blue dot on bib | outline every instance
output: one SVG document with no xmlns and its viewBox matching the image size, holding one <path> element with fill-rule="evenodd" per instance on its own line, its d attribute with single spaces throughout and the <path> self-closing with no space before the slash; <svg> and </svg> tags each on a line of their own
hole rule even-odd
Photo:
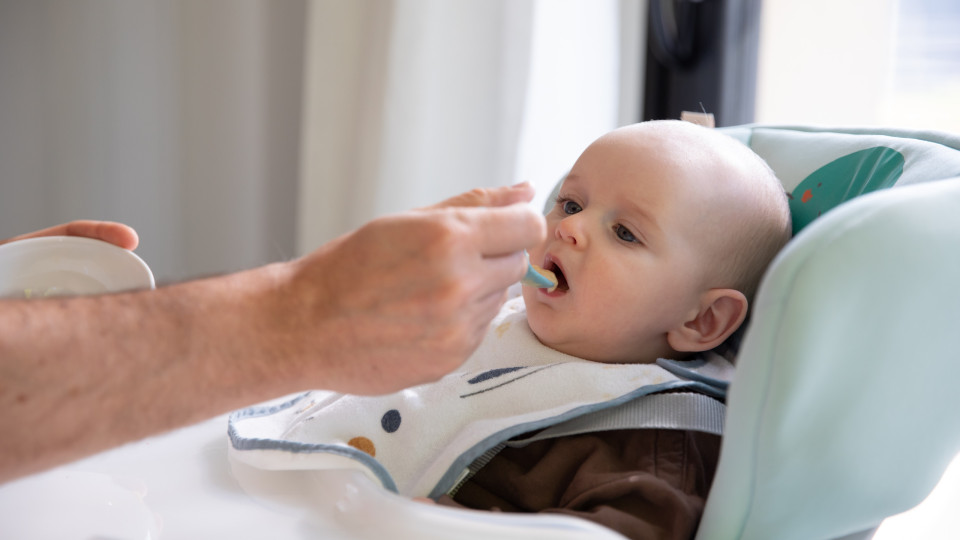
<svg viewBox="0 0 960 540">
<path fill-rule="evenodd" d="M 401 416 L 398 410 L 394 409 L 391 409 L 384 414 L 381 419 L 381 427 L 388 433 L 396 432 L 399 428 L 401 423 Z"/>
</svg>

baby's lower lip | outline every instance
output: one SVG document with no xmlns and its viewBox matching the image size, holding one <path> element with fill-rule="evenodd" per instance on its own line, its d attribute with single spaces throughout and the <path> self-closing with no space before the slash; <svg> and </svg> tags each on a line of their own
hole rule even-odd
<svg viewBox="0 0 960 540">
<path fill-rule="evenodd" d="M 569 292 L 569 289 L 554 289 L 552 292 L 551 290 L 544 288 L 538 290 L 543 294 L 549 297 L 554 298 L 562 296 Z"/>
</svg>

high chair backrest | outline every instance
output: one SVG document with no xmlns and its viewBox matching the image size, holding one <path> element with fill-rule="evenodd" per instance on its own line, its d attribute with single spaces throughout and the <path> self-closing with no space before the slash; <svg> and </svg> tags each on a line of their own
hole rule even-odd
<svg viewBox="0 0 960 540">
<path fill-rule="evenodd" d="M 729 392 L 726 425 L 719 466 L 698 534 L 698 540 L 765 540 L 867 538 L 885 517 L 904 511 L 920 502 L 931 490 L 960 446 L 960 393 L 955 389 L 960 373 L 955 344 L 960 328 L 960 140 L 948 134 L 876 129 L 827 129 L 752 125 L 723 129 L 765 158 L 789 191 L 797 235 L 772 264 L 759 290 L 737 361 L 737 374 Z"/>
</svg>

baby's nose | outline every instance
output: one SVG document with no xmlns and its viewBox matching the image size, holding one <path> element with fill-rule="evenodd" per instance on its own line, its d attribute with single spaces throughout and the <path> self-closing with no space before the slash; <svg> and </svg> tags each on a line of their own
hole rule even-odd
<svg viewBox="0 0 960 540">
<path fill-rule="evenodd" d="M 582 247 L 585 245 L 587 236 L 585 230 L 583 220 L 578 213 L 564 218 L 558 224 L 556 228 L 556 234 L 557 238 L 568 243 Z"/>
</svg>

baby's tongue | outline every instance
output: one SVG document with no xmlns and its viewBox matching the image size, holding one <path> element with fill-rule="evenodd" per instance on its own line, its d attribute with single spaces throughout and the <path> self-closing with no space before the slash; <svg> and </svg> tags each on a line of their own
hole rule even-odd
<svg viewBox="0 0 960 540">
<path fill-rule="evenodd" d="M 553 269 L 557 279 L 557 285 L 555 289 L 565 291 L 569 290 L 569 285 L 562 271 L 558 267 Z"/>
</svg>

